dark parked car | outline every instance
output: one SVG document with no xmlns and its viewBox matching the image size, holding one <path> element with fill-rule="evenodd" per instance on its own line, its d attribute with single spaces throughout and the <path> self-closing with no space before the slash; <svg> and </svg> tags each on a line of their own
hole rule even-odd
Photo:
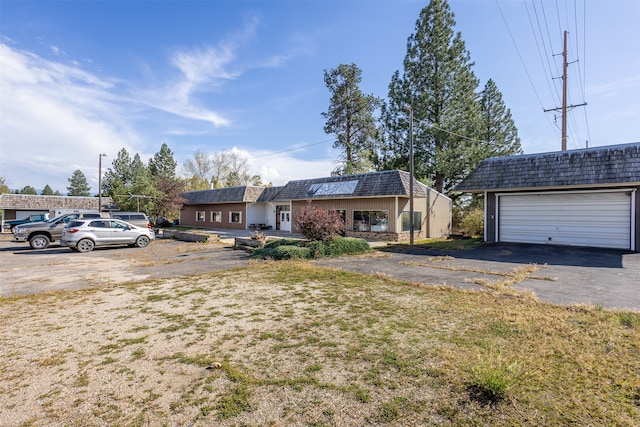
<svg viewBox="0 0 640 427">
<path fill-rule="evenodd" d="M 48 220 L 48 214 L 32 214 L 25 218 L 20 219 L 8 220 L 4 222 L 4 228 L 10 229 L 13 234 L 14 228 L 18 225 L 34 222 L 39 222 Z"/>
</svg>

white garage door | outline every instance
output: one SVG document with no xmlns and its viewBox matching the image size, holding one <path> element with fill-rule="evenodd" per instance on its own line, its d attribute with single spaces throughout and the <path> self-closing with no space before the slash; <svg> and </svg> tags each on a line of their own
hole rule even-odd
<svg viewBox="0 0 640 427">
<path fill-rule="evenodd" d="M 631 197 L 629 191 L 613 192 L 551 193 L 499 195 L 498 226 L 498 241 L 507 242 L 539 243 L 631 249 Z"/>
</svg>

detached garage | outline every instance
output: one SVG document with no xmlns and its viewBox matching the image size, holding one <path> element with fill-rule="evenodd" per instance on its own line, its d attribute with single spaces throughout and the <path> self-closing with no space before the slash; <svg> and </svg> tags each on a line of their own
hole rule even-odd
<svg viewBox="0 0 640 427">
<path fill-rule="evenodd" d="M 457 187 L 457 191 L 485 194 L 485 242 L 509 242 L 568 245 L 624 249 L 638 251 L 640 238 L 640 143 L 559 152 L 486 159 Z"/>
</svg>

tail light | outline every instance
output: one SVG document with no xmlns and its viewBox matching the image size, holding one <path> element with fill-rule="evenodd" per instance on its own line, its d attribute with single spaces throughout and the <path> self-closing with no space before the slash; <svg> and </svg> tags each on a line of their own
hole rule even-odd
<svg viewBox="0 0 640 427">
<path fill-rule="evenodd" d="M 78 229 L 76 228 L 70 228 L 72 229 L 68 229 L 67 232 L 70 233 L 75 233 L 81 230 Z"/>
</svg>

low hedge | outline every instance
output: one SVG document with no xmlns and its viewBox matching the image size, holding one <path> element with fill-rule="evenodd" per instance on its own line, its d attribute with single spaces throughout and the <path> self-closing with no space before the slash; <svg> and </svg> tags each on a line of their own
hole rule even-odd
<svg viewBox="0 0 640 427">
<path fill-rule="evenodd" d="M 310 259 L 345 255 L 362 254 L 372 251 L 367 241 L 363 239 L 355 238 L 336 237 L 327 241 L 303 241 L 291 239 L 276 239 L 267 241 L 264 245 L 252 251 L 252 257 L 258 259 L 271 259 L 275 260 L 296 259 Z"/>
</svg>

